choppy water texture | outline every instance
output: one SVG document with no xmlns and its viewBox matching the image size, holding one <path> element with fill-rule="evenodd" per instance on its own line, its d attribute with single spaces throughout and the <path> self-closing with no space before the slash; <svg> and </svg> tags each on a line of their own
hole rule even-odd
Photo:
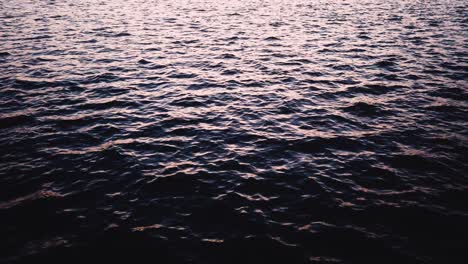
<svg viewBox="0 0 468 264">
<path fill-rule="evenodd" d="M 80 263 L 110 262 L 142 263 L 463 263 L 468 251 L 467 134 L 467 2 L 463 0 L 443 1 L 356 1 L 252 0 L 103 1 L 85 0 L 43 1 L 1 0 L 0 5 L 0 261 L 7 263 Z"/>
</svg>

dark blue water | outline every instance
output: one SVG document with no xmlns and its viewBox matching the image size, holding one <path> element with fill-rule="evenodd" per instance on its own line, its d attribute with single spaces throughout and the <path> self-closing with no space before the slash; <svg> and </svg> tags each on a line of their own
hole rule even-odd
<svg viewBox="0 0 468 264">
<path fill-rule="evenodd" d="M 250 0 L 102 1 L 95 0 L 0 0 L 0 263 L 183 263 L 206 264 L 231 263 L 466 263 L 468 249 L 468 83 L 467 2 L 463 0 L 429 1 Z"/>
</svg>

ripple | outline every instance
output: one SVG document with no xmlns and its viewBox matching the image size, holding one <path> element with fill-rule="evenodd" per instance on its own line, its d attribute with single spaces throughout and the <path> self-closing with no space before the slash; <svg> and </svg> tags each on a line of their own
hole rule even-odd
<svg viewBox="0 0 468 264">
<path fill-rule="evenodd" d="M 345 110 L 358 115 L 367 116 L 372 116 L 377 115 L 381 116 L 386 113 L 379 107 L 375 105 L 364 102 L 357 102 L 350 106 L 345 108 Z"/>
<path fill-rule="evenodd" d="M 36 120 L 33 116 L 25 114 L 10 114 L 8 115 L 0 115 L 0 128 L 6 128 L 24 125 L 30 125 Z"/>
<path fill-rule="evenodd" d="M 137 62 L 140 64 L 150 64 L 151 62 L 147 60 L 143 59 L 141 59 Z"/>
</svg>

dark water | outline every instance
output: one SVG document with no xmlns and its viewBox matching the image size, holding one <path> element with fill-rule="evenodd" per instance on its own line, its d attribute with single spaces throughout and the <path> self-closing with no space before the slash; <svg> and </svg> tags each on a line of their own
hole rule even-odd
<svg viewBox="0 0 468 264">
<path fill-rule="evenodd" d="M 205 0 L 149 1 L 137 0 L 93 1 L 1 0 L 0 11 L 0 263 L 115 263 L 393 263 L 465 263 L 468 250 L 468 167 L 467 2 L 463 0 L 443 1 L 353 1 Z"/>
</svg>

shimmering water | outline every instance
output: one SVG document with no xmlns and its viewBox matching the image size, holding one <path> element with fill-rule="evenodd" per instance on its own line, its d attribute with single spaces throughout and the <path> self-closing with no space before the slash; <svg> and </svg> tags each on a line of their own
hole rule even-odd
<svg viewBox="0 0 468 264">
<path fill-rule="evenodd" d="M 138 263 L 464 263 L 468 242 L 467 89 L 467 2 L 463 0 L 429 1 L 252 0 L 99 1 L 93 0 L 0 0 L 0 262 L 55 263 L 94 263 L 98 261 Z"/>
</svg>

